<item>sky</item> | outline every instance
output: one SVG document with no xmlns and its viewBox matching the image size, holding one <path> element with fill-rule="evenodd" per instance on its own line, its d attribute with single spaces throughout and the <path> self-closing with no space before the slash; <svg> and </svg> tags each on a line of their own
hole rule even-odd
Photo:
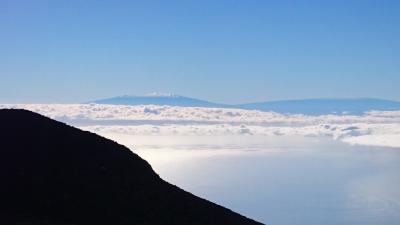
<svg viewBox="0 0 400 225">
<path fill-rule="evenodd" d="M 227 1 L 157 1 L 55 0 L 0 0 L 0 103 L 75 103 L 126 94 L 145 94 L 151 92 L 168 92 L 223 103 L 236 103 L 290 99 L 340 97 L 352 98 L 359 97 L 373 97 L 400 101 L 400 1 L 377 0 L 313 1 Z"/>
</svg>

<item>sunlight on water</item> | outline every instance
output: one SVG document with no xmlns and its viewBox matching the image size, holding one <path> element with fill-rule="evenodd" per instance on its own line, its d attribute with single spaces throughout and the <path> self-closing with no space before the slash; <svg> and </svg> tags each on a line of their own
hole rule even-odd
<svg viewBox="0 0 400 225">
<path fill-rule="evenodd" d="M 114 136 L 108 136 L 130 147 L 135 152 L 148 161 L 162 178 L 195 194 L 232 209 L 240 213 L 268 224 L 283 225 L 290 224 L 335 225 L 339 224 L 364 225 L 400 225 L 400 149 L 392 148 L 370 147 L 351 145 L 322 138 L 286 137 L 271 138 L 252 136 L 234 138 L 230 137 L 176 137 Z"/>
</svg>

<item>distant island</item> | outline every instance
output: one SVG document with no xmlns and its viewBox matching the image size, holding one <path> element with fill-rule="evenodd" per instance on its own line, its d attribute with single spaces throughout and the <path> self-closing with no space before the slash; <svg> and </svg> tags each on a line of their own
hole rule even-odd
<svg viewBox="0 0 400 225">
<path fill-rule="evenodd" d="M 136 96 L 126 95 L 115 97 L 91 101 L 89 103 L 119 105 L 162 105 L 186 107 L 228 108 L 234 108 L 267 111 L 271 111 L 286 114 L 299 114 L 312 115 L 335 114 L 349 114 L 360 115 L 368 111 L 376 110 L 379 111 L 385 111 L 400 110 L 400 102 L 388 100 L 369 98 L 339 98 L 317 99 L 304 99 L 292 100 L 272 101 L 238 104 L 223 104 L 172 94 L 165 94 L 153 93 L 148 95 Z"/>
<path fill-rule="evenodd" d="M 0 133 L 2 140 L 0 163 L 0 224 L 15 225 L 121 225 L 129 224 L 156 225 L 257 225 L 262 223 L 249 219 L 223 207 L 198 197 L 162 180 L 152 169 L 149 164 L 127 148 L 112 141 L 92 133 L 83 131 L 26 110 L 6 109 L 0 109 L 0 122 L 2 126 Z"/>
</svg>

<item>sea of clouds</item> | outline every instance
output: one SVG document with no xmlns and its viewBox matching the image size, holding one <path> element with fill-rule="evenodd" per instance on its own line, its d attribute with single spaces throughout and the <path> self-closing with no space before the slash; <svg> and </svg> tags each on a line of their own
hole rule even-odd
<svg viewBox="0 0 400 225">
<path fill-rule="evenodd" d="M 293 136 L 316 137 L 326 137 L 352 144 L 393 147 L 400 147 L 400 111 L 370 111 L 361 116 L 353 115 L 329 115 L 313 116 L 298 114 L 284 114 L 254 110 L 222 108 L 181 107 L 173 106 L 143 105 L 135 106 L 91 104 L 0 104 L 0 108 L 20 108 L 30 110 L 77 127 L 108 137 L 121 135 L 125 136 L 194 136 L 198 137 L 209 136 L 213 137 L 222 136 L 261 136 L 276 137 Z"/>
</svg>

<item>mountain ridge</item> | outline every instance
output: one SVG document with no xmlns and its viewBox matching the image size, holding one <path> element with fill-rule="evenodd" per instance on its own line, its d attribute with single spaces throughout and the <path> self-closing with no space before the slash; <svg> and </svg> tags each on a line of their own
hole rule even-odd
<svg viewBox="0 0 400 225">
<path fill-rule="evenodd" d="M 0 116 L 2 144 L 0 151 L 0 179 L 2 183 L 0 187 L 0 224 L 19 225 L 49 225 L 53 224 L 64 225 L 120 225 L 135 224 L 164 225 L 168 224 L 183 225 L 218 224 L 257 225 L 261 224 L 216 204 L 196 196 L 164 181 L 154 172 L 149 164 L 127 148 L 113 141 L 89 132 L 78 129 L 26 110 L 8 109 L 0 109 Z"/>
<path fill-rule="evenodd" d="M 272 111 L 287 114 L 302 114 L 311 115 L 334 114 L 352 114 L 359 115 L 369 111 L 376 110 L 381 111 L 400 110 L 400 102 L 390 100 L 362 97 L 364 98 L 321 98 L 303 99 L 283 100 L 258 102 L 239 104 L 224 104 L 176 95 L 171 94 L 167 95 L 132 96 L 127 95 L 110 98 L 91 101 L 91 103 L 103 104 L 130 105 L 163 105 L 189 107 L 227 108 L 234 108 L 267 111 Z"/>
<path fill-rule="evenodd" d="M 226 104 L 221 104 L 184 96 L 172 94 L 166 95 L 125 95 L 114 97 L 96 100 L 88 102 L 87 103 L 107 104 L 124 105 L 147 105 L 151 104 L 158 105 L 168 105 L 172 106 L 193 107 L 207 107 L 218 108 L 231 107 Z"/>
<path fill-rule="evenodd" d="M 240 108 L 249 109 L 256 109 L 264 111 L 273 111 L 282 113 L 315 115 L 330 114 L 354 114 L 359 115 L 369 111 L 376 110 L 383 111 L 400 110 L 400 102 L 388 100 L 372 98 L 317 98 L 313 99 L 306 99 L 288 100 L 276 101 L 262 102 L 242 104 L 238 105 Z"/>
</svg>

